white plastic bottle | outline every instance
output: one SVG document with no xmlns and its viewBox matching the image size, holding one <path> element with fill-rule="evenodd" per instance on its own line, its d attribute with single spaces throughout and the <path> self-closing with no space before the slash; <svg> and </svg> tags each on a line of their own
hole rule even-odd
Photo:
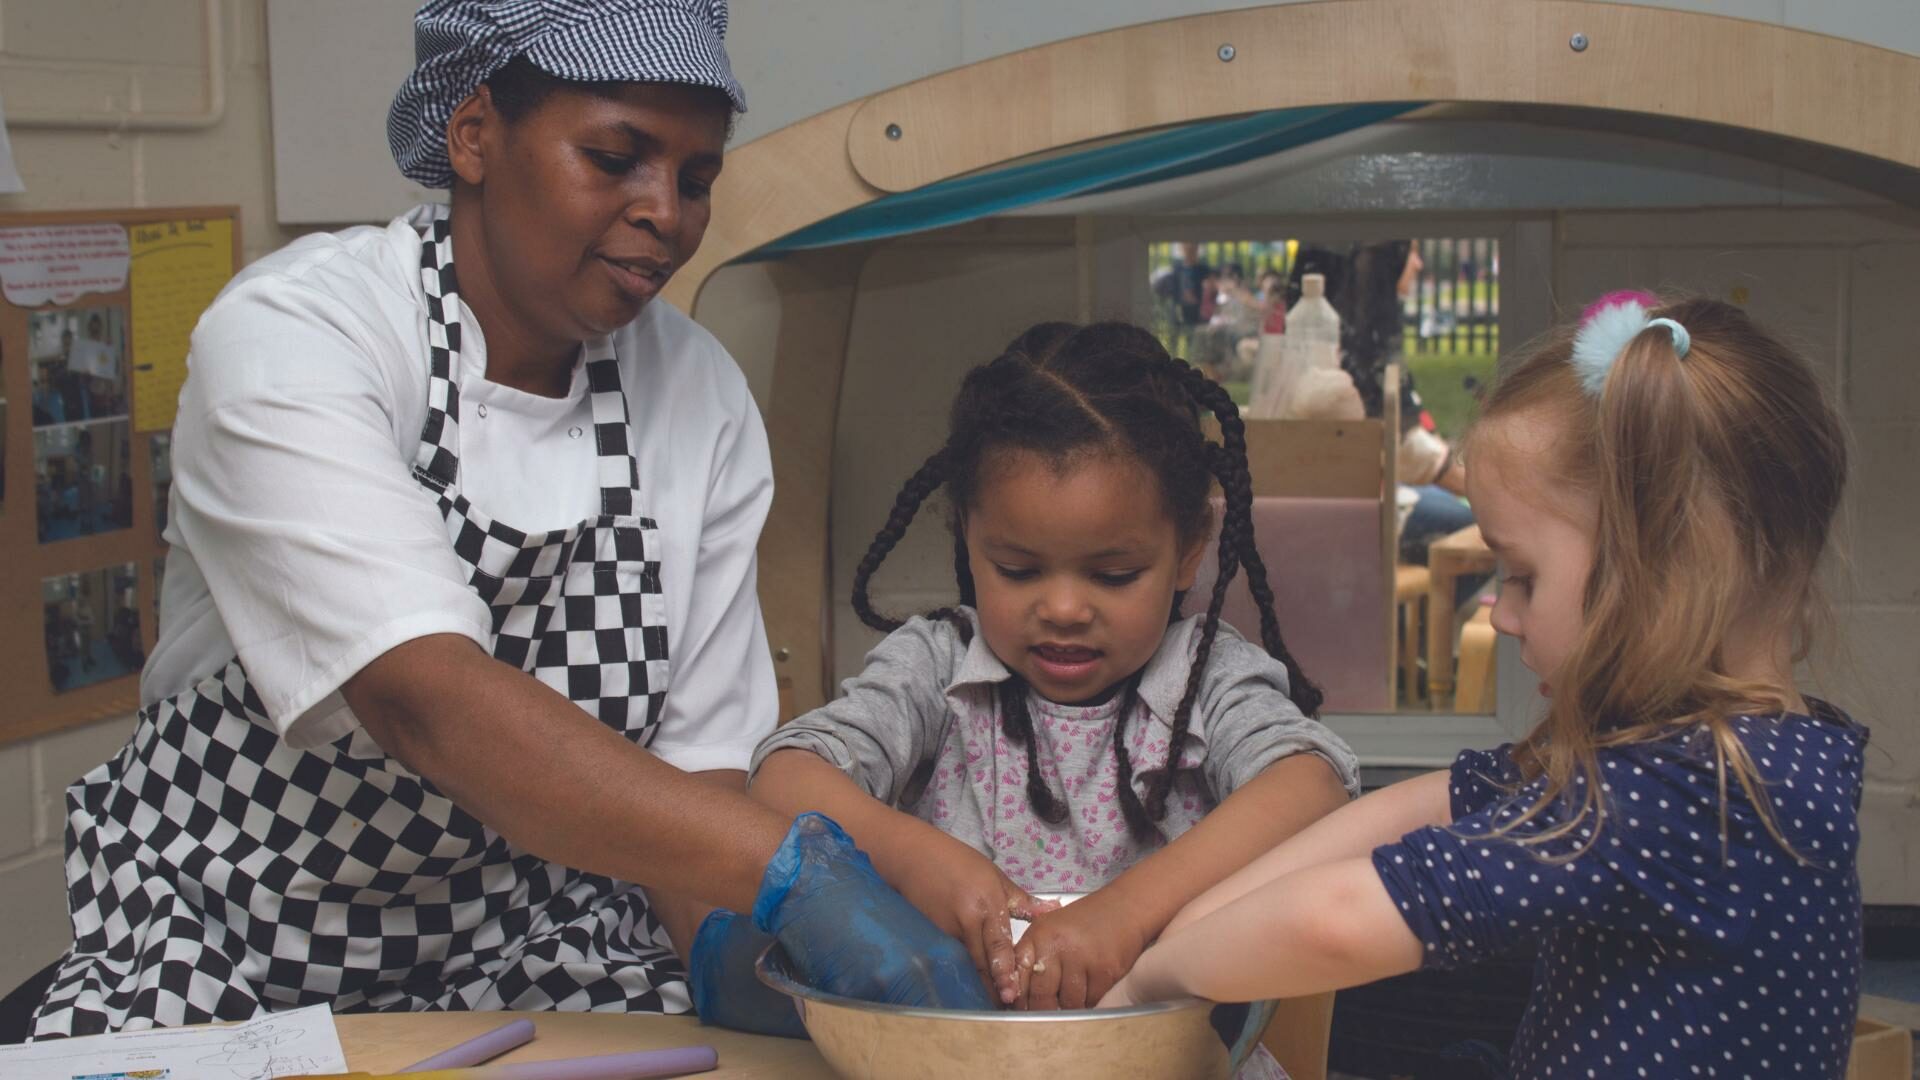
<svg viewBox="0 0 1920 1080">
<path fill-rule="evenodd" d="M 1339 376 L 1340 317 L 1325 296 L 1325 275 L 1308 273 L 1301 278 L 1302 297 L 1286 315 L 1285 332 L 1279 338 L 1277 350 L 1262 349 L 1262 362 L 1250 400 L 1248 415 L 1258 418 L 1290 418 L 1314 414 L 1304 396 L 1327 378 L 1324 374 L 1314 378 L 1312 373 L 1330 371 Z"/>
</svg>

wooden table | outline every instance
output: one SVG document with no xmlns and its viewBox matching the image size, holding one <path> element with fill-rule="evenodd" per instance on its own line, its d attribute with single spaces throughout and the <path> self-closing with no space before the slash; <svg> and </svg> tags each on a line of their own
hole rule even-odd
<svg viewBox="0 0 1920 1080">
<path fill-rule="evenodd" d="M 396 1071 L 517 1018 L 528 1018 L 537 1026 L 535 1040 L 494 1061 L 502 1064 L 704 1044 L 716 1048 L 720 1067 L 699 1077 L 834 1080 L 834 1075 L 810 1042 L 744 1034 L 702 1025 L 693 1017 L 611 1013 L 499 1012 L 452 1012 L 411 1014 L 344 1014 L 334 1018 L 350 1071 Z"/>
<path fill-rule="evenodd" d="M 1457 634 L 1455 593 L 1456 581 L 1462 575 L 1491 572 L 1495 567 L 1495 558 L 1475 523 L 1434 542 L 1428 546 L 1428 566 L 1430 578 L 1427 618 L 1429 640 L 1427 651 L 1430 697 L 1435 708 L 1447 707 L 1454 689 L 1455 677 L 1454 648 Z"/>
</svg>

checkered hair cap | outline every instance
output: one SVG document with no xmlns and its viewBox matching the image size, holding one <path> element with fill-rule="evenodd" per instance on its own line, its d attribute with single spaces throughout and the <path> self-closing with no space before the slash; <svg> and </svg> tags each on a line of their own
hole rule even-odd
<svg viewBox="0 0 1920 1080">
<path fill-rule="evenodd" d="M 455 108 L 485 80 L 518 54 L 553 77 L 575 81 L 671 82 L 716 88 L 727 94 L 735 111 L 746 111 L 745 95 L 732 73 L 723 42 L 728 24 L 727 0 L 429 0 L 415 17 L 416 65 L 393 100 L 388 119 L 388 140 L 401 172 L 418 183 L 435 188 L 450 188 L 453 176 L 446 149 L 446 126 Z"/>
</svg>

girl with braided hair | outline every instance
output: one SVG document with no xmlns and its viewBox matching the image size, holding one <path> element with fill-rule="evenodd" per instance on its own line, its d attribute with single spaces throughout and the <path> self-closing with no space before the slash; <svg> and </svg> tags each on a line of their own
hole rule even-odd
<svg viewBox="0 0 1920 1080">
<path fill-rule="evenodd" d="M 911 476 L 854 576 L 853 608 L 870 627 L 890 632 L 835 702 L 791 722 L 761 743 L 753 758 L 753 793 L 782 809 L 821 811 L 846 824 L 887 881 L 962 943 L 1003 1003 L 1036 1009 L 1092 1007 L 1182 906 L 1264 849 L 1345 803 L 1358 784 L 1353 753 L 1315 718 L 1321 696 L 1286 648 L 1253 532 L 1243 426 L 1228 394 L 1133 325 L 1047 323 L 1021 334 L 1000 357 L 968 373 L 953 406 L 948 441 Z M 875 611 L 868 592 L 874 575 L 926 502 L 944 491 L 949 501 L 959 604 L 902 622 Z M 1224 495 L 1216 584 L 1199 615 L 1181 616 L 1213 529 L 1210 494 L 1216 483 Z M 1227 586 L 1243 568 L 1261 614 L 1260 643 L 1246 641 L 1219 618 Z M 1090 892 L 1078 902 L 1055 910 L 1032 893 Z M 1033 920 L 1016 949 L 1009 914 Z M 1203 434 L 1202 411 L 1218 420 L 1221 443 Z"/>
</svg>

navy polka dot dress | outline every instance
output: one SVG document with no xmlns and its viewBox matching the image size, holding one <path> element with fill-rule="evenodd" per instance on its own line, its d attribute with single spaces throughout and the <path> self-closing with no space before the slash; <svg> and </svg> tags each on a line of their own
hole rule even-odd
<svg viewBox="0 0 1920 1080">
<path fill-rule="evenodd" d="M 1599 753 L 1606 817 L 1594 844 L 1567 860 L 1594 833 L 1590 823 L 1561 839 L 1525 847 L 1516 840 L 1569 819 L 1571 808 L 1552 807 L 1507 837 L 1487 835 L 1534 804 L 1543 782 L 1524 785 L 1506 750 L 1463 752 L 1452 767 L 1452 826 L 1424 828 L 1374 851 L 1373 863 L 1433 967 L 1461 966 L 1529 944 L 1537 955 L 1530 1001 L 1508 1063 L 1514 1077 L 1844 1077 L 1856 1013 L 1862 946 L 1856 852 L 1866 730 L 1822 704 L 1814 713 L 1738 718 L 1733 727 L 1766 784 L 1776 822 L 1804 862 L 1774 840 L 1735 779 L 1727 779 L 1725 846 L 1721 837 L 1721 804 L 1711 742 L 1703 730 Z"/>
</svg>

